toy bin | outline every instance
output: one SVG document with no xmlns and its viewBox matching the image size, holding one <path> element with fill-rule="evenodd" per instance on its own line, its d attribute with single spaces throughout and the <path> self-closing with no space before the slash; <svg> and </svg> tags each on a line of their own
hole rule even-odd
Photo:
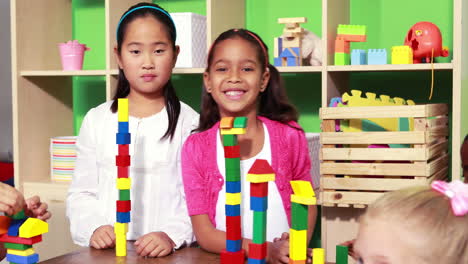
<svg viewBox="0 0 468 264">
<path fill-rule="evenodd" d="M 429 104 L 421 105 L 346 107 L 329 107 L 320 109 L 320 116 L 322 120 L 322 132 L 320 138 L 322 146 L 320 156 L 321 161 L 320 170 L 321 177 L 320 192 L 320 201 L 323 206 L 353 207 L 362 208 L 371 203 L 385 192 L 399 189 L 415 185 L 423 185 L 437 179 L 443 179 L 447 178 L 449 161 L 448 152 L 448 106 L 444 104 Z M 405 120 L 410 122 L 409 131 L 337 132 L 336 122 L 356 120 L 388 119 L 397 121 Z"/>
<path fill-rule="evenodd" d="M 171 17 L 172 17 L 176 27 L 177 33 L 176 45 L 180 45 L 180 52 L 175 67 L 182 68 L 203 68 L 206 66 L 207 48 L 206 18 L 207 16 L 186 12 L 184 13 L 171 13 Z"/>
</svg>

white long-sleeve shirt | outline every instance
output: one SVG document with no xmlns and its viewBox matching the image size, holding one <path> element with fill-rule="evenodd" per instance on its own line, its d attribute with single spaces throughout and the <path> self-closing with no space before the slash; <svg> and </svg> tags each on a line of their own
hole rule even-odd
<svg viewBox="0 0 468 264">
<path fill-rule="evenodd" d="M 181 176 L 180 155 L 183 143 L 190 133 L 198 124 L 199 116 L 192 108 L 181 102 L 181 110 L 176 131 L 172 140 L 166 139 L 160 140 L 168 126 L 167 112 L 165 108 L 155 115 L 144 118 L 129 117 L 129 131 L 131 135 L 130 153 L 131 157 L 131 165 L 129 171 L 129 175 L 131 179 L 131 219 L 127 236 L 127 240 L 136 240 L 141 236 L 151 232 L 163 231 L 175 242 L 176 248 L 193 241 L 193 236 L 191 224 L 186 205 Z M 105 225 L 113 225 L 116 221 L 116 201 L 120 198 L 116 187 L 117 171 L 115 157 L 118 153 L 118 146 L 116 142 L 116 134 L 118 130 L 118 121 L 117 114 L 110 111 L 111 102 L 106 102 L 88 112 L 84 118 L 76 144 L 77 150 L 77 157 L 73 179 L 68 193 L 66 213 L 70 221 L 70 227 L 72 238 L 76 244 L 83 246 L 89 246 L 91 236 L 98 227 Z"/>
</svg>

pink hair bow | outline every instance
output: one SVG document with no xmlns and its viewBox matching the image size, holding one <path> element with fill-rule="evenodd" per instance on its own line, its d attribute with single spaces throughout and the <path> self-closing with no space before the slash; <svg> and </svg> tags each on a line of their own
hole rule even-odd
<svg viewBox="0 0 468 264">
<path fill-rule="evenodd" d="M 465 184 L 460 181 L 454 181 L 449 183 L 442 181 L 434 181 L 431 185 L 432 189 L 437 191 L 447 196 L 450 200 L 453 213 L 457 216 L 463 216 L 468 213 L 468 184 Z"/>
</svg>

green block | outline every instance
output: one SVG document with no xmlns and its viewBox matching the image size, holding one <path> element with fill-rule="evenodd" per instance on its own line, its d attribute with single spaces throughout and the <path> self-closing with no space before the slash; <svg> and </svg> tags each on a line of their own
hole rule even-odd
<svg viewBox="0 0 468 264">
<path fill-rule="evenodd" d="M 364 25 L 345 25 L 341 24 L 339 26 L 338 25 L 337 34 L 352 35 L 366 35 L 366 26 Z"/>
<path fill-rule="evenodd" d="M 346 246 L 341 245 L 337 245 L 336 248 L 336 264 L 348 264 L 348 247 Z"/>
<path fill-rule="evenodd" d="M 253 243 L 256 244 L 261 244 L 265 242 L 266 240 L 266 226 L 267 224 L 266 211 L 254 211 L 253 220 Z"/>
<path fill-rule="evenodd" d="M 292 229 L 299 230 L 307 230 L 308 226 L 308 206 L 292 202 L 291 207 L 291 211 Z"/>
<path fill-rule="evenodd" d="M 8 249 L 21 250 L 26 250 L 33 247 L 31 246 L 33 245 L 27 245 L 12 243 L 5 242 L 4 245 L 4 247 Z"/>
<path fill-rule="evenodd" d="M 119 200 L 123 201 L 127 201 L 130 200 L 130 190 L 119 190 Z"/>
<path fill-rule="evenodd" d="M 8 216 L 11 217 L 11 218 L 16 220 L 21 219 L 25 219 L 27 218 L 25 214 L 24 210 L 21 210 L 21 211 L 12 216 Z"/>
<path fill-rule="evenodd" d="M 236 128 L 246 128 L 247 124 L 247 117 L 236 117 L 234 120 L 233 127 Z"/>
<path fill-rule="evenodd" d="M 223 137 L 223 146 L 234 146 L 238 144 L 237 141 L 237 136 L 235 135 L 225 135 L 221 136 Z"/>
<path fill-rule="evenodd" d="M 225 165 L 226 181 L 240 181 L 240 158 L 225 158 Z"/>
<path fill-rule="evenodd" d="M 337 53 L 336 51 L 334 58 L 334 65 L 350 65 L 350 54 L 346 53 Z"/>
</svg>

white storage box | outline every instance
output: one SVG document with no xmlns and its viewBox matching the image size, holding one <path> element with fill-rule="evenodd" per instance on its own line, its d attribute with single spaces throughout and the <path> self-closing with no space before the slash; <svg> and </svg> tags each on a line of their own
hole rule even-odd
<svg viewBox="0 0 468 264">
<path fill-rule="evenodd" d="M 319 188 L 320 184 L 320 162 L 319 155 L 321 146 L 320 141 L 320 133 L 306 133 L 306 138 L 307 138 L 310 155 L 311 163 L 311 172 L 313 185 L 316 192 L 316 196 L 318 197 Z"/>
<path fill-rule="evenodd" d="M 177 37 L 176 44 L 180 46 L 180 53 L 175 67 L 182 68 L 202 68 L 206 67 L 207 46 L 206 27 L 206 17 L 198 14 L 185 12 L 187 13 L 171 13 L 171 15 L 175 24 L 177 32 Z"/>
</svg>

